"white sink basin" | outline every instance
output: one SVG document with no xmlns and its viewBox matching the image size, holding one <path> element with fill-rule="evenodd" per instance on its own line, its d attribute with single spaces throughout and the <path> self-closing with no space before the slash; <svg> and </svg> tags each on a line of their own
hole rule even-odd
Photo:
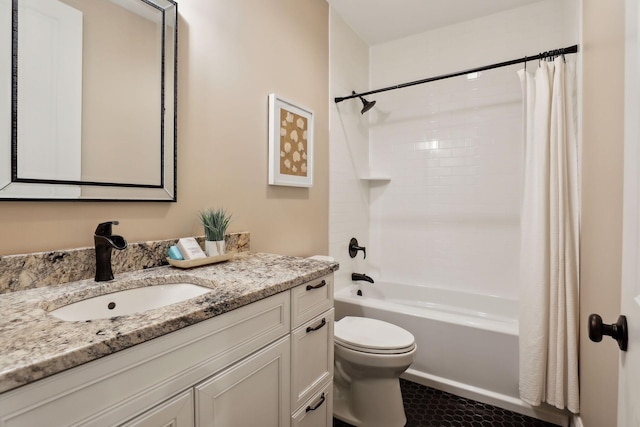
<svg viewBox="0 0 640 427">
<path fill-rule="evenodd" d="M 187 283 L 176 283 L 174 284 L 158 285 L 134 288 L 90 298 L 64 306 L 50 312 L 49 314 L 64 321 L 83 321 L 109 318 L 117 316 L 124 316 L 166 306 L 199 296 L 212 290 L 204 287 Z"/>
</svg>

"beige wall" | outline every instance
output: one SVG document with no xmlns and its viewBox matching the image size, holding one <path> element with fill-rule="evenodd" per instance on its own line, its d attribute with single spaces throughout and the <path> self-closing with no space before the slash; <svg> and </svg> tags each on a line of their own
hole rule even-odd
<svg viewBox="0 0 640 427">
<path fill-rule="evenodd" d="M 581 241 L 582 257 L 581 262 L 580 343 L 581 417 L 585 427 L 616 426 L 617 402 L 618 348 L 615 342 L 608 338 L 597 344 L 590 341 L 587 334 L 587 319 L 590 313 L 600 313 L 606 323 L 614 322 L 620 313 L 621 247 L 623 155 L 624 79 L 624 1 L 583 0 L 583 42 L 582 46 L 583 68 L 583 176 Z"/>
<path fill-rule="evenodd" d="M 83 12 L 83 55 L 82 142 L 82 181 L 117 182 L 160 185 L 160 124 L 161 52 L 159 45 L 161 25 L 111 2 L 94 0 L 65 0 Z M 90 192 L 83 189 L 83 196 L 91 197 Z M 162 14 L 147 6 L 157 17 Z M 113 23 L 119 23 L 115 29 Z"/>
<path fill-rule="evenodd" d="M 252 235 L 252 250 L 297 255 L 325 254 L 328 249 L 328 3 L 324 0 L 244 0 L 240 2 L 224 0 L 190 0 L 179 3 L 178 198 L 178 203 L 68 202 L 0 202 L 0 255 L 88 246 L 93 245 L 93 232 L 98 222 L 117 218 L 121 224 L 113 229 L 131 242 L 203 234 L 197 218 L 198 210 L 208 207 L 223 206 L 234 213 L 235 219 L 230 231 L 248 230 Z M 267 186 L 267 96 L 273 91 L 315 111 L 315 175 L 312 189 Z"/>
</svg>

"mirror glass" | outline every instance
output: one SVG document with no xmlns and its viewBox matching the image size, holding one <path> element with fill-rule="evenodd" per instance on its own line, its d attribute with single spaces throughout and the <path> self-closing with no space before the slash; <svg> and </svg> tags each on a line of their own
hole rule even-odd
<svg viewBox="0 0 640 427">
<path fill-rule="evenodd" d="M 135 200 L 176 200 L 176 80 L 177 4 L 171 0 L 0 0 L 0 199 Z"/>
</svg>

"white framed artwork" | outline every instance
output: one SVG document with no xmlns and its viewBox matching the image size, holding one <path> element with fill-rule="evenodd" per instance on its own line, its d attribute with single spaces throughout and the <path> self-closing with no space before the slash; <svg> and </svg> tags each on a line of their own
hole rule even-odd
<svg viewBox="0 0 640 427">
<path fill-rule="evenodd" d="M 268 185 L 274 185 L 304 187 L 311 187 L 313 183 L 313 111 L 291 102 L 271 92 L 269 99 L 269 172 Z"/>
</svg>

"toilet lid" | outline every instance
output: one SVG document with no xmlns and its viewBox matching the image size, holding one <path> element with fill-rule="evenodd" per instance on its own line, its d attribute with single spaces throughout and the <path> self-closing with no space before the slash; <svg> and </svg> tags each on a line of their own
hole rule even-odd
<svg viewBox="0 0 640 427">
<path fill-rule="evenodd" d="M 334 338 L 336 343 L 345 347 L 365 352 L 374 353 L 401 353 L 409 351 L 415 346 L 415 338 L 411 333 L 398 326 L 380 320 L 360 317 L 354 317 L 348 316 L 334 323 Z"/>
</svg>

